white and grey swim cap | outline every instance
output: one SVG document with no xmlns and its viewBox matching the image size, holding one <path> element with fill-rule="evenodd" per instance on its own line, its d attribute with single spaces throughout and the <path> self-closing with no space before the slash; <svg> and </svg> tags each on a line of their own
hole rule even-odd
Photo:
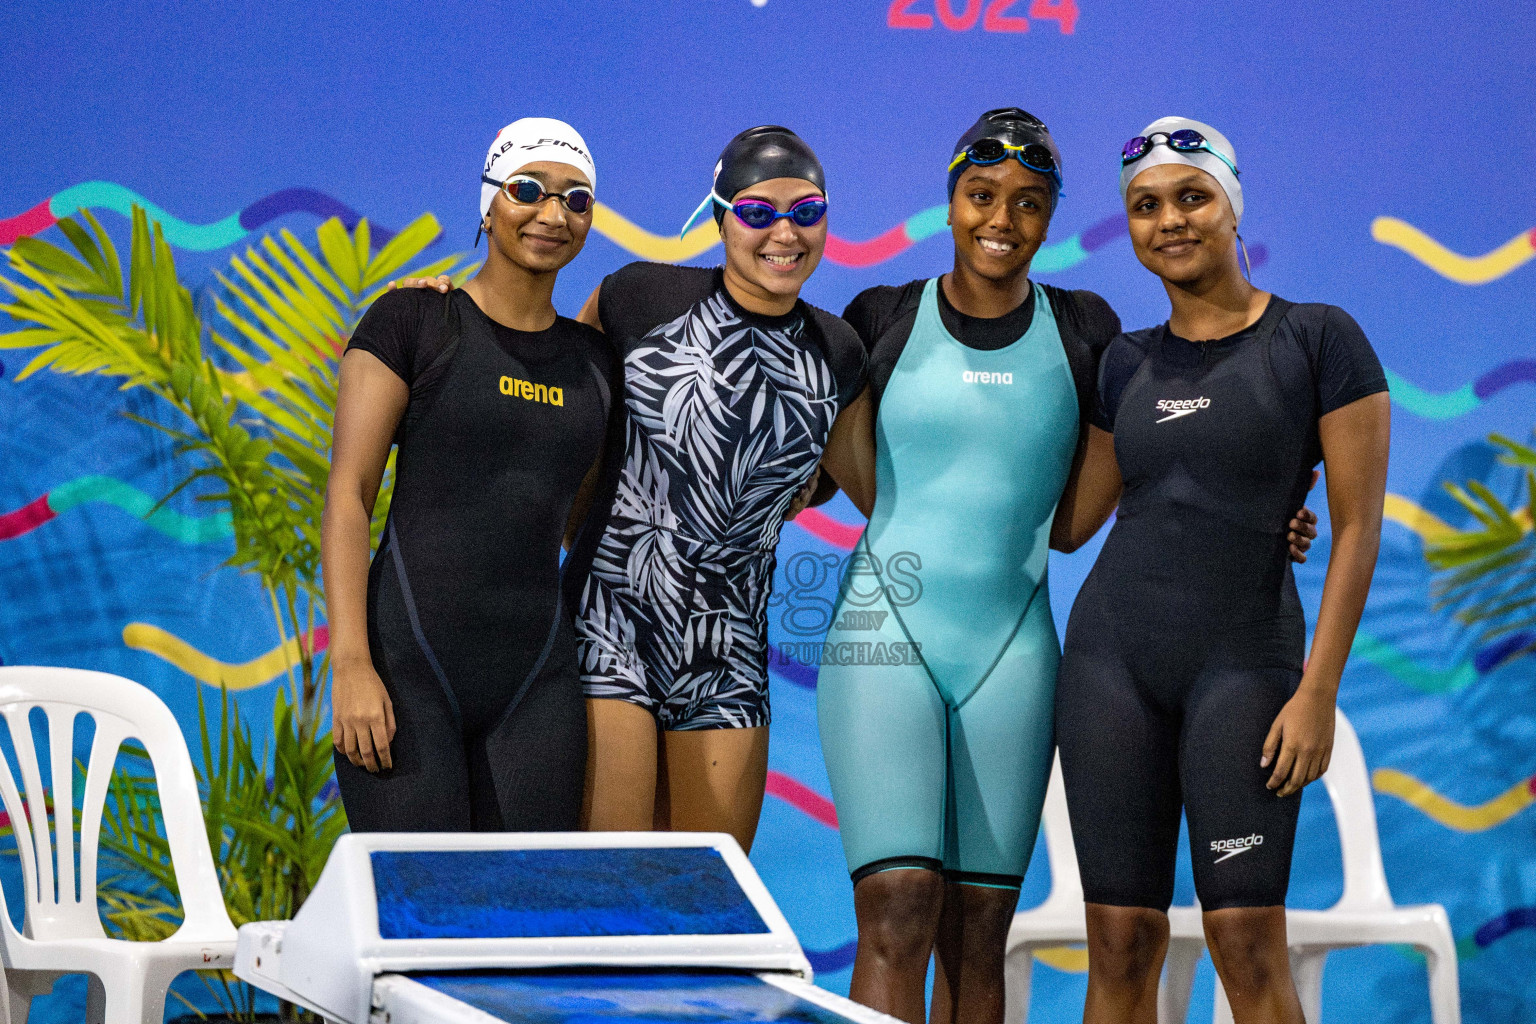
<svg viewBox="0 0 1536 1024">
<path fill-rule="evenodd" d="M 530 163 L 544 161 L 559 162 L 573 167 L 585 175 L 594 193 L 596 185 L 595 165 L 587 145 L 581 135 L 567 123 L 553 118 L 526 117 L 509 124 L 498 133 L 487 154 L 482 175 L 503 182 Z M 482 182 L 480 213 L 482 218 L 487 214 L 498 190 L 496 186 Z"/>
<path fill-rule="evenodd" d="M 1120 178 L 1120 194 L 1124 198 L 1132 181 L 1141 171 L 1164 164 L 1176 163 L 1195 167 L 1211 175 L 1227 195 L 1239 226 L 1243 215 L 1242 189 L 1236 172 L 1237 160 L 1234 147 L 1222 133 L 1207 124 L 1184 117 L 1169 116 L 1158 119 L 1147 126 L 1137 138 L 1146 140 L 1160 135 L 1146 150 L 1144 155 L 1122 166 Z M 1180 150 L 1169 144 L 1172 135 L 1181 131 L 1193 131 L 1204 139 L 1205 148 Z"/>
</svg>

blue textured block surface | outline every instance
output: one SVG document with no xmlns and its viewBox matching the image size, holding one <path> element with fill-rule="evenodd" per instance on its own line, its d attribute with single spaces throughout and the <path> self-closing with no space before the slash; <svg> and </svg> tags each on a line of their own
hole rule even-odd
<svg viewBox="0 0 1536 1024">
<path fill-rule="evenodd" d="M 594 973 L 559 972 L 518 974 L 478 973 L 422 974 L 410 976 L 416 981 L 504 1021 L 526 1024 L 561 1024 L 638 1022 L 780 1021 L 807 1024 L 837 1024 L 848 1019 L 747 974 L 728 972 L 692 972 L 662 971 Z"/>
<path fill-rule="evenodd" d="M 533 850 L 377 851 L 371 853 L 381 938 L 394 939 L 761 934 L 770 932 L 718 852 L 709 848 L 652 848 Z"/>
</svg>

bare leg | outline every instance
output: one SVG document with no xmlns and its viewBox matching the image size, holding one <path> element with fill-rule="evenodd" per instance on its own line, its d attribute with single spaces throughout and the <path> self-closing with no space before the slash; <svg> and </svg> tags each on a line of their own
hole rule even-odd
<svg viewBox="0 0 1536 1024">
<path fill-rule="evenodd" d="M 664 793 L 656 802 L 659 811 L 666 815 L 665 826 L 671 830 L 730 832 L 745 852 L 750 852 L 758 823 L 765 792 L 768 752 L 769 727 L 663 731 Z"/>
<path fill-rule="evenodd" d="M 1204 913 L 1202 919 L 1210 953 L 1231 1007 L 1235 1024 L 1303 1024 L 1303 1014 L 1290 972 L 1284 907 L 1276 906 L 1255 908 L 1229 908 Z"/>
<path fill-rule="evenodd" d="M 653 810 L 656 798 L 658 742 L 656 721 L 646 708 L 620 699 L 587 699 L 589 746 L 583 813 L 584 827 L 596 831 L 650 831 L 653 826 Z"/>
<path fill-rule="evenodd" d="M 1089 960 L 1089 980 L 1084 1012 L 1084 1024 L 1156 1024 L 1158 983 L 1169 940 L 1169 925 L 1166 913 L 1154 910 L 1087 903 L 1086 913 Z"/>
<path fill-rule="evenodd" d="M 850 999 L 914 1024 L 923 1024 L 927 968 L 944 902 L 944 881 L 938 872 L 920 869 L 892 869 L 867 876 L 857 883 L 854 894 L 858 933 L 858 943 L 850 989 Z"/>
<path fill-rule="evenodd" d="M 1019 890 L 954 883 L 946 885 L 936 944 L 936 970 L 930 1024 L 1002 1024 L 1004 1017 L 1004 961 L 1007 935 L 1018 900 Z"/>
</svg>

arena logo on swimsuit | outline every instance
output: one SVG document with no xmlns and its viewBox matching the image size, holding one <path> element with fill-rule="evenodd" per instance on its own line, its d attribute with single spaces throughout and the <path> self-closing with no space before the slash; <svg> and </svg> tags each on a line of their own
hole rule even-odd
<svg viewBox="0 0 1536 1024">
<path fill-rule="evenodd" d="M 500 393 L 531 401 L 563 407 L 563 388 L 548 386 L 506 376 L 501 376 L 499 383 Z"/>
<path fill-rule="evenodd" d="M 1212 852 L 1222 854 L 1212 863 L 1218 863 L 1247 851 L 1263 843 L 1264 837 L 1258 834 L 1252 834 L 1247 837 L 1212 841 L 1210 847 Z"/>
<path fill-rule="evenodd" d="M 1014 384 L 1012 372 L 963 371 L 962 378 L 965 383 L 995 384 L 1010 385 Z"/>
</svg>

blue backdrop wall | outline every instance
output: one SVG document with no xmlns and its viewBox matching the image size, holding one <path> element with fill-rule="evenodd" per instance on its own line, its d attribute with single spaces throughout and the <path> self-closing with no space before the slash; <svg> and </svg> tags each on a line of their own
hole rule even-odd
<svg viewBox="0 0 1536 1024">
<path fill-rule="evenodd" d="M 1471 522 L 1440 484 L 1478 478 L 1515 506 L 1530 506 L 1518 474 L 1497 464 L 1487 434 L 1527 438 L 1536 420 L 1536 350 L 1527 328 L 1536 312 L 1531 156 L 1536 150 L 1536 24 L 1527 4 L 1150 4 L 1116 0 L 690 0 L 668 4 L 612 0 L 599 4 L 318 5 L 259 20 L 221 5 L 9 6 L 0 16 L 0 247 L 88 205 L 122 243 L 129 202 L 154 203 L 194 289 L 262 234 L 285 226 L 305 236 L 331 214 L 397 228 L 430 209 L 446 227 L 437 255 L 471 247 L 484 148 L 503 123 L 531 113 L 566 118 L 585 134 L 597 157 L 607 215 L 556 288 L 557 306 L 571 314 L 603 275 L 635 257 L 717 260 L 719 249 L 664 247 L 705 192 L 718 150 L 736 130 L 766 121 L 791 125 L 819 150 L 828 171 L 834 242 L 807 290 L 809 300 L 837 311 L 861 288 L 941 273 L 952 258 L 942 213 L 944 168 L 954 138 L 985 108 L 1019 104 L 1048 122 L 1065 153 L 1066 192 L 1035 270 L 1044 281 L 1101 292 L 1131 328 L 1164 318 L 1167 299 L 1130 253 L 1116 189 L 1119 145 L 1157 115 L 1181 113 L 1221 126 L 1240 152 L 1256 283 L 1292 299 L 1339 303 L 1364 325 L 1391 374 L 1394 404 L 1389 512 L 1378 577 L 1341 695 L 1374 772 L 1386 868 L 1397 901 L 1444 903 L 1459 941 L 1466 1019 L 1481 1024 L 1536 1019 L 1536 809 L 1536 658 L 1519 655 L 1530 635 L 1489 646 L 1431 602 L 1424 539 Z M 0 661 L 104 668 L 148 683 L 195 729 L 196 690 L 210 660 L 243 665 L 277 646 L 274 621 L 255 583 L 224 568 L 227 538 L 166 529 L 139 517 L 185 475 L 162 438 L 121 414 L 145 410 L 101 380 L 44 375 L 16 381 L 27 354 L 6 351 L 0 378 Z M 774 679 L 773 778 L 754 859 L 832 989 L 846 990 L 854 932 L 850 898 L 814 728 L 814 669 L 782 664 Z M 1428 1020 L 1423 964 L 1394 948 L 1337 955 L 1325 981 L 1325 1020 Z M 833 595 L 836 580 L 810 571 L 847 551 L 859 517 L 843 499 L 785 531 L 773 642 L 815 641 L 784 614 Z M 1322 793 L 1308 793 L 1292 888 L 1294 906 L 1327 906 L 1340 892 L 1338 845 Z M 1063 951 L 1036 970 L 1035 1020 L 1076 1020 L 1084 988 L 1081 952 Z M 1052 564 L 1052 597 L 1061 624 L 1097 546 Z M 1318 554 L 1297 575 L 1314 611 L 1327 562 L 1326 518 Z M 276 671 L 238 697 L 259 720 L 276 686 Z M 1041 899 L 1049 880 L 1042 849 L 1025 887 L 1024 903 Z M 1194 1017 L 1209 1011 L 1212 977 L 1205 967 Z M 169 503 L 176 514 L 206 515 L 184 494 Z M 67 990 L 50 1012 L 74 1020 Z"/>
</svg>

